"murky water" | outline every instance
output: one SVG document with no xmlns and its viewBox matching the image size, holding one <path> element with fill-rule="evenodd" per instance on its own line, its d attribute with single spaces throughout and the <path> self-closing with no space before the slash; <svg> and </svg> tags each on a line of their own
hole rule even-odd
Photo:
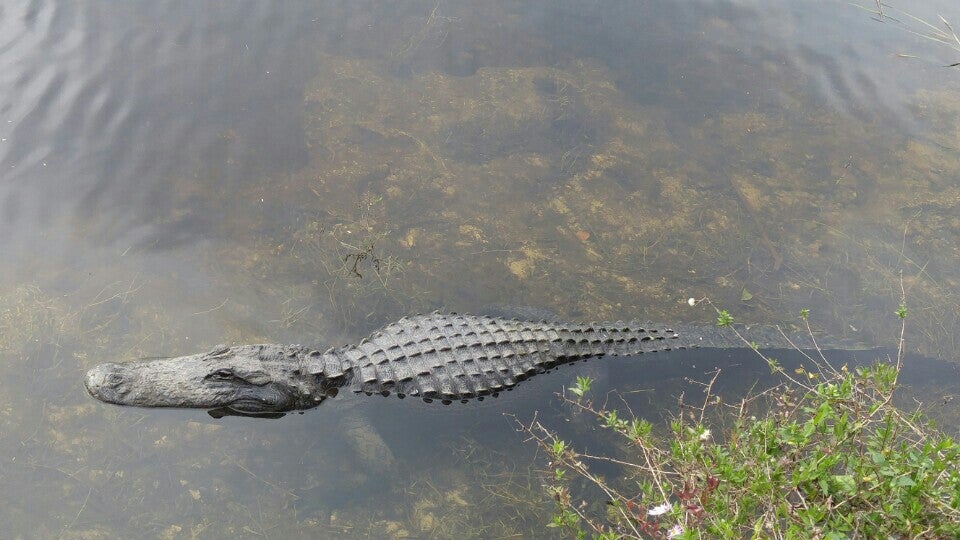
<svg viewBox="0 0 960 540">
<path fill-rule="evenodd" d="M 902 283 L 910 310 L 907 335 L 910 350 L 944 362 L 914 358 L 908 364 L 909 392 L 956 419 L 941 399 L 956 394 L 960 266 L 960 71 L 960 51 L 927 38 L 934 30 L 891 9 L 882 18 L 844 2 L 547 2 L 357 2 L 295 3 L 53 2 L 42 0 L 0 6 L 0 361 L 0 536 L 17 538 L 222 537 L 542 537 L 551 508 L 536 470 L 544 464 L 514 427 L 538 412 L 585 445 L 603 445 L 590 423 L 570 415 L 553 395 L 580 373 L 591 373 L 632 398 L 635 410 L 654 417 L 673 406 L 687 376 L 699 377 L 718 365 L 730 374 L 725 390 L 734 396 L 764 371 L 749 355 L 692 353 L 636 361 L 583 364 L 532 380 L 501 399 L 448 408 L 398 400 L 339 399 L 309 413 L 271 421 L 209 418 L 204 412 L 127 410 L 95 403 L 84 393 L 80 375 L 97 362 L 192 353 L 222 342 L 342 343 L 409 312 L 441 308 L 475 312 L 492 305 L 530 305 L 572 318 L 710 321 L 709 311 L 687 307 L 686 298 L 707 296 L 743 321 L 794 324 L 800 307 L 832 334 L 884 347 L 894 346 Z M 960 23 L 955 2 L 923 1 L 899 6 L 943 29 L 937 16 Z"/>
</svg>

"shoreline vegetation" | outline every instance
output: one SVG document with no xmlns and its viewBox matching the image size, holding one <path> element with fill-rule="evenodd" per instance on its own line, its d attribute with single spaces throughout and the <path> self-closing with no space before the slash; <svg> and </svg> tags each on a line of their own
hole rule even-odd
<svg viewBox="0 0 960 540">
<path fill-rule="evenodd" d="M 960 536 L 960 446 L 930 422 L 919 407 L 908 412 L 893 404 L 904 355 L 907 309 L 903 301 L 895 313 L 902 323 L 896 358 L 860 366 L 834 365 L 818 350 L 804 352 L 805 365 L 789 371 L 753 347 L 779 379 L 779 383 L 728 403 L 712 390 L 721 370 L 702 384 L 704 398 L 692 404 L 681 396 L 678 410 L 666 426 L 660 426 L 590 395 L 591 378 L 582 377 L 559 398 L 619 439 L 625 457 L 582 452 L 536 418 L 517 424 L 549 457 L 546 488 L 557 504 L 550 526 L 573 538 L 687 538 L 943 538 Z M 717 324 L 735 333 L 729 312 L 717 309 Z M 622 473 L 608 478 L 596 470 L 614 466 Z M 803 310 L 799 317 L 808 328 L 809 311 Z"/>
</svg>

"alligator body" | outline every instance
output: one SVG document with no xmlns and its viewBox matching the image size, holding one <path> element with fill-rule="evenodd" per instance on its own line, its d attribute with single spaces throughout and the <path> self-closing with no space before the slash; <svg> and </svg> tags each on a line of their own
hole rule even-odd
<svg viewBox="0 0 960 540">
<path fill-rule="evenodd" d="M 418 397 L 428 401 L 463 401 L 498 394 L 525 379 L 560 365 L 600 356 L 628 355 L 694 347 L 732 348 L 745 346 L 730 330 L 701 325 L 670 326 L 621 322 L 586 324 L 527 321 L 437 312 L 403 319 L 384 327 L 359 343 L 321 352 L 307 347 L 274 345 L 219 346 L 206 353 L 168 359 L 102 364 L 88 371 L 84 382 L 92 397 L 113 404 L 147 407 L 206 408 L 215 416 L 230 414 L 265 416 L 312 408 L 345 390 L 361 393 Z M 758 346 L 768 348 L 813 347 L 809 337 L 786 338 L 776 327 L 759 327 L 746 331 Z"/>
</svg>

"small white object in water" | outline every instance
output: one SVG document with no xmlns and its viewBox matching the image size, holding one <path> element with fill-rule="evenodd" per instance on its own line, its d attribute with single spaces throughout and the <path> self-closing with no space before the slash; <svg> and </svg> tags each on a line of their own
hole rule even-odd
<svg viewBox="0 0 960 540">
<path fill-rule="evenodd" d="M 692 297 L 687 300 L 688 305 L 692 307 L 696 305 L 696 299 Z"/>
</svg>

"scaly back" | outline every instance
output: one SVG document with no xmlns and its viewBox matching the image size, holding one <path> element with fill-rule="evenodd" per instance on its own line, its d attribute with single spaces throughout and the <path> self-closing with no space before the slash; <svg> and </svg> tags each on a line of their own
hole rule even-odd
<svg viewBox="0 0 960 540">
<path fill-rule="evenodd" d="M 498 393 L 533 375 L 547 371 L 558 365 L 603 355 L 630 355 L 685 347 L 677 341 L 678 335 L 668 327 L 622 323 L 572 324 L 513 320 L 491 317 L 436 312 L 402 319 L 383 328 L 358 344 L 329 351 L 324 355 L 324 371 L 328 376 L 341 374 L 343 383 L 358 392 L 406 395 L 448 401 L 469 399 Z"/>
</svg>

